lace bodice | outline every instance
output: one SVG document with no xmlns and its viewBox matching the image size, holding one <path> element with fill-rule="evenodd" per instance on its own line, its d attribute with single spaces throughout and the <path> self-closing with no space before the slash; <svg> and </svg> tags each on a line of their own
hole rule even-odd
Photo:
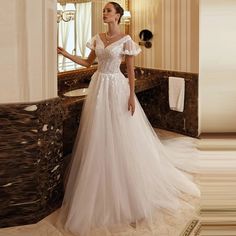
<svg viewBox="0 0 236 236">
<path fill-rule="evenodd" d="M 87 42 L 86 46 L 91 49 L 94 50 L 98 59 L 98 71 L 102 73 L 110 74 L 111 73 L 116 73 L 120 72 L 120 66 L 122 59 L 123 55 L 136 55 L 141 52 L 141 50 L 139 46 L 133 41 L 129 35 L 125 35 L 120 39 L 112 43 L 105 47 L 105 46 L 99 35 L 100 34 L 96 34 L 91 40 Z"/>
</svg>

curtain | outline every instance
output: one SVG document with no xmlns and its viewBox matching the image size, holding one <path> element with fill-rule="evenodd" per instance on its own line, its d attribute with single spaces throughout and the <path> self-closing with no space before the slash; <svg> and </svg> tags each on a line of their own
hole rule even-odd
<svg viewBox="0 0 236 236">
<path fill-rule="evenodd" d="M 91 18 L 92 6 L 91 2 L 86 2 L 88 3 L 77 3 L 76 6 L 76 15 L 75 19 L 76 19 L 75 23 L 76 35 L 76 43 L 75 41 L 76 54 L 83 57 L 87 57 L 89 53 L 90 49 L 89 51 L 86 47 L 86 42 L 90 39 L 92 35 L 91 36 L 92 27 L 91 23 L 92 19 Z"/>
<path fill-rule="evenodd" d="M 72 52 L 74 48 L 74 43 L 72 43 L 70 39 L 72 38 L 73 40 L 74 28 L 74 20 L 70 20 L 69 22 L 65 22 L 62 20 L 61 20 L 58 26 L 58 34 L 59 36 L 58 41 L 59 46 L 63 47 L 64 49 L 70 53 L 72 53 Z M 68 59 L 62 56 L 59 56 L 59 64 L 61 65 L 61 69 L 63 70 L 66 68 L 66 64 L 71 61 Z M 66 6 L 62 6 L 64 11 Z"/>
<path fill-rule="evenodd" d="M 47 99 L 57 97 L 56 51 L 56 15 L 55 0 L 41 0 L 35 1 L 21 0 L 19 1 L 0 1 L 0 35 L 1 39 L 0 50 L 0 66 L 1 74 L 0 79 L 1 83 L 0 90 L 0 103 L 26 103 L 44 100 Z"/>
</svg>

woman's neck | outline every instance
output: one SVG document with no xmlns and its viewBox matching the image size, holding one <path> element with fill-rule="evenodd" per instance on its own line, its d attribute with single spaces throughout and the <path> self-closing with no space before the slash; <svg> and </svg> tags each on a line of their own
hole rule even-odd
<svg viewBox="0 0 236 236">
<path fill-rule="evenodd" d="M 108 29 L 107 34 L 110 36 L 114 36 L 120 34 L 120 30 L 118 25 L 113 23 L 109 24 L 108 25 Z"/>
</svg>

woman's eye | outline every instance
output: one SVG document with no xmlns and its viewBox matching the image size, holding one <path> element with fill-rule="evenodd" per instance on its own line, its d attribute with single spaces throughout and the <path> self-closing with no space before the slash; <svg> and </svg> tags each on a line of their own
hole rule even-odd
<svg viewBox="0 0 236 236">
<path fill-rule="evenodd" d="M 103 9 L 103 13 L 106 13 L 111 12 L 111 9 Z"/>
</svg>

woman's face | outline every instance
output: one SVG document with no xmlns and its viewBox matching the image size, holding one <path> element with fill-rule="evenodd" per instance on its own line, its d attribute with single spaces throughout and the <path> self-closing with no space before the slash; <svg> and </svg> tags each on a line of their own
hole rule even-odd
<svg viewBox="0 0 236 236">
<path fill-rule="evenodd" d="M 103 10 L 103 19 L 104 23 L 108 23 L 115 22 L 117 23 L 119 19 L 120 15 L 119 13 L 116 13 L 116 11 L 113 5 L 114 4 L 107 3 L 109 4 L 106 4 Z"/>
</svg>

